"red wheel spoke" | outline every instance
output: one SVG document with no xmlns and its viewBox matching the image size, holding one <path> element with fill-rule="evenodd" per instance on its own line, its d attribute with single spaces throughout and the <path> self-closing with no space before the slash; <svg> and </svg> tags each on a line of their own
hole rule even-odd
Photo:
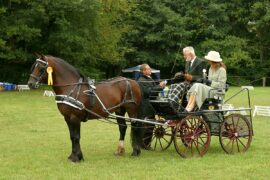
<svg viewBox="0 0 270 180">
<path fill-rule="evenodd" d="M 198 141 L 200 140 L 197 141 L 198 145 L 200 144 L 202 147 L 205 147 L 205 142 L 204 141 L 200 142 Z"/>
<path fill-rule="evenodd" d="M 236 123 L 235 127 L 238 128 L 236 127 L 240 127 L 238 125 L 240 121 L 240 117 L 238 117 Z"/>
<path fill-rule="evenodd" d="M 158 139 L 161 149 L 163 149 L 163 146 L 160 139 Z"/>
<path fill-rule="evenodd" d="M 208 138 L 206 137 L 199 137 L 199 138 L 203 144 L 202 145 L 206 144 L 205 143 L 204 139 L 202 138 Z M 199 142 L 199 141 L 198 140 L 198 142 Z"/>
<path fill-rule="evenodd" d="M 232 142 L 228 137 L 227 139 L 229 140 L 227 144 L 224 146 L 228 147 L 231 143 Z"/>
<path fill-rule="evenodd" d="M 162 137 L 162 139 L 168 143 L 170 142 L 166 139 L 167 138 Z"/>
<path fill-rule="evenodd" d="M 247 147 L 242 141 L 239 137 L 237 140 L 241 143 L 241 144 L 245 149 Z"/>
<path fill-rule="evenodd" d="M 190 149 L 192 156 L 194 154 L 193 151 L 193 143 L 195 142 L 191 141 L 190 144 Z"/>
<path fill-rule="evenodd" d="M 237 137 L 236 139 L 235 139 L 238 152 L 240 152 L 238 141 Z"/>
<path fill-rule="evenodd" d="M 169 136 L 173 136 L 173 134 L 171 133 L 166 133 L 163 135 Z"/>
<path fill-rule="evenodd" d="M 223 123 L 221 124 L 220 137 L 219 137 L 221 145 L 225 152 L 230 153 L 228 154 L 233 153 L 246 151 L 249 147 L 252 139 L 251 131 L 251 127 L 246 117 L 240 114 L 232 114 L 230 115 L 224 119 Z"/>
<path fill-rule="evenodd" d="M 199 143 L 196 144 L 196 141 L 194 141 L 195 146 L 199 154 L 201 155 L 200 149 L 199 149 L 198 145 Z"/>
<path fill-rule="evenodd" d="M 174 141 L 177 152 L 183 157 L 201 156 L 205 154 L 209 146 L 210 140 L 210 132 L 208 127 L 204 121 L 200 116 L 188 116 L 182 120 L 177 128 L 177 132 L 174 137 L 175 137 Z"/>
<path fill-rule="evenodd" d="M 231 148 L 231 152 L 230 153 L 234 152 L 233 151 L 234 143 L 235 139 L 233 138 L 231 142 L 232 142 Z"/>
<path fill-rule="evenodd" d="M 231 121 L 234 129 L 234 127 L 235 126 L 233 116 L 231 116 Z"/>
<path fill-rule="evenodd" d="M 230 142 L 230 138 L 226 137 L 222 137 L 223 142 L 224 141 L 229 140 Z M 224 145 L 227 146 L 227 145 L 228 144 Z"/>
<path fill-rule="evenodd" d="M 144 140 L 152 137 L 152 134 L 143 138 Z"/>
<path fill-rule="evenodd" d="M 154 149 L 156 149 L 157 145 L 157 138 L 155 138 Z"/>
<path fill-rule="evenodd" d="M 151 138 L 151 142 L 153 142 L 153 141 L 156 137 L 153 135 Z"/>
</svg>

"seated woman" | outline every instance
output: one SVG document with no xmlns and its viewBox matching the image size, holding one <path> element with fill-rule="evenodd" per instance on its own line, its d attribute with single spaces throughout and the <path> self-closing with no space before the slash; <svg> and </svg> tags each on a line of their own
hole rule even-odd
<svg viewBox="0 0 270 180">
<path fill-rule="evenodd" d="M 219 52 L 215 51 L 210 51 L 205 58 L 209 62 L 210 66 L 208 74 L 208 79 L 201 79 L 196 82 L 199 82 L 192 85 L 192 86 L 187 93 L 188 103 L 185 110 L 188 112 L 192 111 L 194 108 L 196 104 L 198 108 L 202 108 L 201 107 L 206 98 L 208 98 L 209 93 L 210 89 L 217 88 L 224 88 L 225 93 L 225 89 L 227 78 L 226 68 L 220 57 L 220 56 Z M 210 96 L 210 98 L 214 97 L 216 91 L 211 91 Z"/>
</svg>

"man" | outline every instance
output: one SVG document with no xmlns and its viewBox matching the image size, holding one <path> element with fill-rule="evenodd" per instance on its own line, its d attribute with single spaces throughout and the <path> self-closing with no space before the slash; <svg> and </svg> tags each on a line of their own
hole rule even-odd
<svg viewBox="0 0 270 180">
<path fill-rule="evenodd" d="M 138 80 L 138 82 L 141 88 L 142 94 L 142 99 L 140 109 L 138 115 L 138 119 L 143 119 L 147 118 L 154 119 L 155 115 L 155 111 L 153 107 L 149 101 L 151 99 L 156 99 L 156 96 L 157 98 L 159 92 L 166 86 L 166 82 L 164 81 L 159 82 L 159 83 L 155 81 L 151 78 L 151 69 L 149 65 L 147 64 L 142 64 L 140 67 L 141 76 Z M 143 136 L 143 148 L 148 149 L 150 148 L 151 139 L 152 137 L 153 125 L 146 125 L 148 126 Z"/>
<path fill-rule="evenodd" d="M 179 99 L 183 97 L 187 92 L 191 86 L 192 83 L 195 82 L 203 77 L 203 69 L 207 69 L 207 65 L 206 65 L 205 61 L 200 60 L 196 55 L 193 47 L 189 46 L 183 49 L 183 55 L 186 61 L 184 74 L 182 73 L 176 73 L 176 76 L 183 76 L 184 80 L 186 81 L 175 84 L 172 84 L 169 89 L 168 96 L 169 102 L 174 110 L 177 112 L 179 108 Z M 183 108 L 182 105 L 181 108 Z"/>
</svg>

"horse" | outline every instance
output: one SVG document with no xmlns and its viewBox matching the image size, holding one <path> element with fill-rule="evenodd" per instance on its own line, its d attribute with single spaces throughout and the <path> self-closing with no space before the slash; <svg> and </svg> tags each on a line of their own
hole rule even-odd
<svg viewBox="0 0 270 180">
<path fill-rule="evenodd" d="M 120 136 L 118 145 L 114 155 L 123 155 L 125 151 L 124 144 L 124 140 L 127 128 L 126 119 L 122 118 L 127 111 L 129 117 L 134 118 L 137 116 L 141 100 L 141 92 L 140 87 L 136 81 L 122 77 L 118 77 L 95 84 L 84 76 L 74 67 L 62 59 L 48 55 L 39 55 L 38 59 L 32 64 L 31 74 L 28 81 L 28 86 L 33 89 L 39 88 L 40 84 L 48 82 L 52 87 L 56 95 L 55 97 L 58 109 L 63 116 L 68 127 L 70 135 L 70 139 L 72 144 L 72 149 L 71 153 L 67 158 L 73 162 L 79 162 L 84 159 L 80 144 L 80 131 L 81 123 L 91 119 L 107 118 L 109 114 L 114 112 L 118 115 L 117 119 L 117 123 L 119 127 Z M 133 150 L 131 156 L 139 156 L 141 152 L 141 123 L 135 121 L 131 121 L 131 137 Z"/>
</svg>

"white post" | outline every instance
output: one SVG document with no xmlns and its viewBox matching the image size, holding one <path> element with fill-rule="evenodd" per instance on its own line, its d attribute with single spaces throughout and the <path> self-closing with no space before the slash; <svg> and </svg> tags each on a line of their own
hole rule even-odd
<svg viewBox="0 0 270 180">
<path fill-rule="evenodd" d="M 267 86 L 266 85 L 266 77 L 264 77 L 262 78 L 263 82 L 263 87 Z"/>
<path fill-rule="evenodd" d="M 255 106 L 253 114 L 253 117 L 255 117 L 257 109 L 257 107 Z"/>
</svg>

